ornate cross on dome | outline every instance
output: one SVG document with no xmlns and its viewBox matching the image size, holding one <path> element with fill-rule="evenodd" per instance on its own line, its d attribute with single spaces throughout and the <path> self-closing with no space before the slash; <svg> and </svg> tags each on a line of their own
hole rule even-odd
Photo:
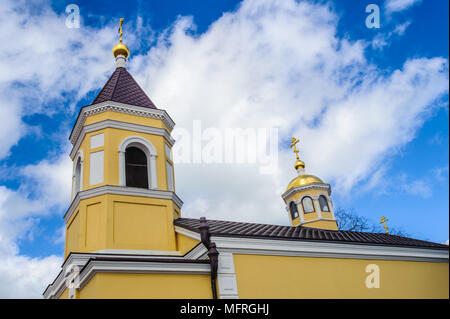
<svg viewBox="0 0 450 319">
<path fill-rule="evenodd" d="M 299 143 L 299 139 L 298 139 L 294 137 L 292 137 L 291 144 L 290 143 L 290 148 L 294 148 L 293 152 L 297 155 L 296 156 L 297 160 L 299 160 L 299 154 L 298 156 L 299 151 L 296 146 L 297 143 Z"/>
<path fill-rule="evenodd" d="M 122 30 L 122 26 L 124 19 L 125 18 L 120 18 L 119 28 L 118 31 L 120 38 L 120 43 L 122 43 L 122 34 L 123 34 Z"/>
</svg>

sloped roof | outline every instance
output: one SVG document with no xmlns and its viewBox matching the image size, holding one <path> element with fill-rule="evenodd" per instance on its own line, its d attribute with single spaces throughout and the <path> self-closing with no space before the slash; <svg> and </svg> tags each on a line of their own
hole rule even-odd
<svg viewBox="0 0 450 319">
<path fill-rule="evenodd" d="M 94 100 L 92 104 L 95 104 L 107 101 L 112 101 L 144 107 L 156 109 L 156 107 L 150 99 L 133 78 L 124 67 L 118 67 L 111 76 L 97 96 Z"/>
<path fill-rule="evenodd" d="M 447 245 L 393 235 L 382 233 L 374 233 L 347 231 L 343 231 L 325 230 L 301 226 L 296 227 L 266 224 L 213 220 L 207 220 L 210 229 L 211 235 L 216 236 L 243 237 L 250 237 L 272 239 L 299 240 L 309 240 L 348 243 L 352 243 L 373 244 L 395 246 L 403 246 L 427 248 L 440 248 L 449 249 Z M 173 221 L 175 225 L 199 233 L 200 220 L 189 218 L 179 218 Z"/>
</svg>

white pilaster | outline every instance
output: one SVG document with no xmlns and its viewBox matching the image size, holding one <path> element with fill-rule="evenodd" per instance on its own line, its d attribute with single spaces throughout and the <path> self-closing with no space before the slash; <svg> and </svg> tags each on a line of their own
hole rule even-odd
<svg viewBox="0 0 450 319">
<path fill-rule="evenodd" d="M 233 254 L 228 252 L 219 252 L 218 267 L 218 273 L 217 278 L 220 297 L 222 299 L 237 299 L 239 298 L 237 286 L 236 275 L 235 271 Z"/>
</svg>

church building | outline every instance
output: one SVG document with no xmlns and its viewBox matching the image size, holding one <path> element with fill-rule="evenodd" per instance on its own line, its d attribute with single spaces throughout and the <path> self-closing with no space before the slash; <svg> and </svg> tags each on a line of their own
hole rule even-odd
<svg viewBox="0 0 450 319">
<path fill-rule="evenodd" d="M 296 173 L 281 196 L 285 203 L 278 213 L 290 218 L 291 226 L 287 226 L 218 220 L 209 220 L 207 216 L 198 219 L 182 218 L 182 201 L 176 193 L 172 148 L 175 142 L 170 134 L 175 124 L 167 112 L 157 107 L 128 72 L 126 66 L 130 51 L 123 42 L 120 26 L 120 41 L 113 49 L 116 68 L 91 105 L 82 107 L 70 136 L 73 147 L 70 153 L 73 164 L 72 199 L 64 217 L 66 225 L 65 253 L 61 271 L 43 293 L 45 298 L 184 298 L 232 298 L 449 298 L 449 249 L 446 245 L 383 233 L 371 233 L 340 230 L 334 214 L 330 186 L 318 177 L 306 174 L 305 165 L 299 158 L 297 146 L 298 140 L 293 138 L 291 145 L 298 158 L 294 165 Z"/>
</svg>

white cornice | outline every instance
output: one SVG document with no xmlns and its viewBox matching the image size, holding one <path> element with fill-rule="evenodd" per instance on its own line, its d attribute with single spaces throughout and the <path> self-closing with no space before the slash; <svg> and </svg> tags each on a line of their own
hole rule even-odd
<svg viewBox="0 0 450 319">
<path fill-rule="evenodd" d="M 105 120 L 99 122 L 84 126 L 81 127 L 81 130 L 76 139 L 72 149 L 70 153 L 70 158 L 73 160 L 86 134 L 92 132 L 103 129 L 108 128 L 113 128 L 138 132 L 161 136 L 163 136 L 171 147 L 175 142 L 175 141 L 167 130 L 162 128 L 151 127 L 147 126 L 124 122 L 112 120 Z"/>
<path fill-rule="evenodd" d="M 71 133 L 69 138 L 70 142 L 74 145 L 80 135 L 85 121 L 88 116 L 108 111 L 112 111 L 122 113 L 158 119 L 162 120 L 169 130 L 171 132 L 175 124 L 168 114 L 165 110 L 158 109 L 154 109 L 127 104 L 111 101 L 107 101 L 87 106 L 83 107 L 80 111 L 77 121 Z"/>
<path fill-rule="evenodd" d="M 161 255 L 151 255 L 152 261 L 122 261 L 122 259 L 127 258 L 139 259 L 144 260 L 149 258 L 149 255 L 110 254 L 106 253 L 80 253 L 72 254 L 67 258 L 63 264 L 62 269 L 53 283 L 48 286 L 43 295 L 45 299 L 58 298 L 66 288 L 65 282 L 66 278 L 66 270 L 76 265 L 81 270 L 91 260 L 89 264 L 80 275 L 80 287 L 84 286 L 92 277 L 97 272 L 116 272 L 139 273 L 169 273 L 210 274 L 210 264 L 182 262 L 177 263 L 176 260 L 186 260 L 184 256 L 163 255 L 161 251 Z M 107 257 L 111 259 L 107 261 L 97 261 L 92 258 Z M 155 259 L 170 259 L 174 262 L 160 261 L 155 261 Z M 155 254 L 159 252 L 154 251 Z"/>
<path fill-rule="evenodd" d="M 285 200 L 291 196 L 295 193 L 311 189 L 317 189 L 326 190 L 330 196 L 331 192 L 331 188 L 330 184 L 314 183 L 315 184 L 311 184 L 303 186 L 296 187 L 291 189 L 287 191 L 281 195 L 284 200 Z"/>
<path fill-rule="evenodd" d="M 199 233 L 192 231 L 180 226 L 175 225 L 174 227 L 176 232 L 191 238 L 199 241 L 201 240 L 200 235 Z"/>
<path fill-rule="evenodd" d="M 149 189 L 129 187 L 108 185 L 101 186 L 91 189 L 78 192 L 68 209 L 64 216 L 64 219 L 67 223 L 70 219 L 75 209 L 78 205 L 80 201 L 89 198 L 99 196 L 106 194 L 126 195 L 131 196 L 139 196 L 144 197 L 164 199 L 168 199 L 172 200 L 180 209 L 183 204 L 182 200 L 177 196 L 175 192 L 162 190 Z"/>
</svg>

